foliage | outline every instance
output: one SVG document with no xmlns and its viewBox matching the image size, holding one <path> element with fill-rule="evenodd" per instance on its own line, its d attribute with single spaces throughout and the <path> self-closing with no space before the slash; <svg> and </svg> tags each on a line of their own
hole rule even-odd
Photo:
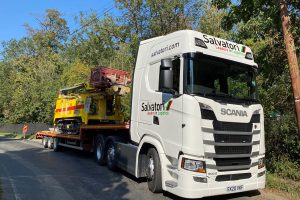
<svg viewBox="0 0 300 200">
<path fill-rule="evenodd" d="M 167 34 L 173 32 L 177 30 L 190 29 L 197 28 L 198 24 L 198 20 L 202 13 L 203 5 L 208 2 L 205 0 L 196 1 L 196 0 L 145 0 L 116 0 L 116 4 L 122 13 L 121 17 L 117 19 L 122 24 L 125 29 L 124 33 L 127 33 L 127 41 L 130 42 L 130 49 L 134 59 L 137 54 L 139 42 L 142 40 L 159 36 Z"/>
<path fill-rule="evenodd" d="M 259 94 L 260 100 L 263 105 L 265 114 L 266 148 L 266 155 L 268 168 L 271 172 L 278 173 L 277 165 L 284 161 L 283 158 L 288 158 L 288 163 L 294 163 L 291 168 L 299 170 L 300 148 L 295 120 L 293 96 L 292 97 L 290 78 L 288 71 L 287 59 L 281 27 L 278 1 L 272 0 L 249 0 L 251 1 L 242 0 L 238 3 L 233 3 L 227 0 L 214 0 L 213 4 L 222 10 L 226 10 L 229 14 L 222 19 L 222 27 L 228 30 L 235 30 L 231 37 L 235 40 L 250 46 L 254 53 L 255 60 L 260 67 L 260 72 L 257 78 L 258 82 Z M 300 20 L 300 7 L 298 1 L 288 1 L 290 14 L 292 23 L 292 33 L 296 36 L 300 34 L 299 22 Z M 299 50 L 300 45 L 299 38 L 295 37 L 296 49 Z"/>
<path fill-rule="evenodd" d="M 43 52 L 45 49 L 46 51 L 50 49 L 55 52 L 58 52 L 64 49 L 64 42 L 66 42 L 68 38 L 69 31 L 66 20 L 62 18 L 60 13 L 57 10 L 49 9 L 45 11 L 47 14 L 42 21 L 39 20 L 40 24 L 40 28 L 36 30 L 28 25 L 25 25 L 27 29 L 28 33 L 31 37 L 31 38 L 35 43 L 35 48 L 37 48 L 38 52 Z"/>
<path fill-rule="evenodd" d="M 23 139 L 24 137 L 24 135 L 23 134 L 9 133 L 1 133 L 0 131 L 0 137 L 7 137 L 17 139 Z M 28 140 L 36 139 L 36 135 L 34 134 L 26 134 L 25 137 L 25 139 L 30 139 Z"/>
<path fill-rule="evenodd" d="M 198 30 L 207 34 L 214 35 L 214 36 L 226 39 L 229 39 L 230 35 L 230 32 L 223 29 L 222 26 L 222 22 L 224 17 L 228 15 L 227 14 L 225 10 L 219 10 L 216 6 L 211 4 L 212 3 L 207 3 L 202 7 L 204 7 L 202 13 L 203 11 L 203 17 L 200 18 L 198 26 Z"/>
<path fill-rule="evenodd" d="M 74 62 L 69 65 L 65 67 L 60 77 L 61 88 L 62 87 L 69 87 L 74 85 L 77 84 L 88 82 L 88 81 L 90 74 L 90 67 L 82 63 L 78 60 L 75 60 Z"/>
<path fill-rule="evenodd" d="M 298 165 L 298 163 L 290 161 L 287 157 L 281 157 L 280 162 L 275 162 L 271 164 L 270 163 L 269 171 L 276 175 L 277 176 L 282 178 L 286 178 L 290 179 L 294 181 L 300 181 L 300 173 Z"/>
</svg>

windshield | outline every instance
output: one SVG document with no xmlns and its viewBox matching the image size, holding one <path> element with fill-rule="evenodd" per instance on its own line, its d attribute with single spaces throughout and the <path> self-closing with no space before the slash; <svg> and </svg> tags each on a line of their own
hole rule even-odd
<svg viewBox="0 0 300 200">
<path fill-rule="evenodd" d="M 247 100 L 256 100 L 256 93 L 255 89 L 256 85 L 255 78 L 255 71 L 253 67 L 246 65 L 241 64 L 231 61 L 218 60 L 207 57 L 200 58 L 188 58 L 187 60 L 186 83 L 186 87 L 185 91 L 190 94 L 194 94 L 199 95 L 215 97 L 236 99 Z"/>
</svg>

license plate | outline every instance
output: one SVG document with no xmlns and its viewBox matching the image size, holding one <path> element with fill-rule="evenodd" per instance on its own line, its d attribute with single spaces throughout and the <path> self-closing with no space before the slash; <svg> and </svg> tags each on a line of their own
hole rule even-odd
<svg viewBox="0 0 300 200">
<path fill-rule="evenodd" d="M 243 185 L 239 185 L 237 186 L 231 186 L 227 187 L 227 192 L 229 193 L 234 192 L 243 191 L 244 187 Z"/>
</svg>

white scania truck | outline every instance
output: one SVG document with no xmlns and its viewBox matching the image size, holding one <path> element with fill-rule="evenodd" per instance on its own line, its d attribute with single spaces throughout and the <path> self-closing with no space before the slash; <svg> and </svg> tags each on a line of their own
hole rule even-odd
<svg viewBox="0 0 300 200">
<path fill-rule="evenodd" d="M 83 150 L 94 151 L 97 162 L 101 164 L 107 163 L 110 169 L 120 168 L 132 174 L 136 177 L 147 177 L 149 189 L 153 192 L 167 191 L 181 197 L 194 198 L 261 189 L 265 187 L 265 180 L 266 174 L 265 159 L 264 120 L 263 108 L 257 100 L 255 79 L 258 67 L 253 58 L 252 52 L 248 47 L 198 32 L 189 30 L 183 30 L 166 35 L 143 41 L 140 44 L 132 85 L 132 102 L 131 119 L 129 125 L 116 124 L 92 125 L 81 125 L 79 138 L 51 133 L 41 133 L 55 150 L 60 145 Z"/>
</svg>

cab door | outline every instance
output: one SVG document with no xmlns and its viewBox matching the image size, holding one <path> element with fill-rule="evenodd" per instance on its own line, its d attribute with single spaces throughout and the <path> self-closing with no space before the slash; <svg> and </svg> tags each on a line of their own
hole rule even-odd
<svg viewBox="0 0 300 200">
<path fill-rule="evenodd" d="M 158 133 L 165 149 L 166 154 L 174 158 L 178 158 L 178 154 L 181 150 L 182 146 L 182 120 L 183 102 L 182 90 L 182 78 L 183 68 L 182 70 L 183 63 L 180 58 L 176 57 L 177 58 L 172 59 L 173 81 L 173 90 L 167 90 L 160 87 L 161 83 L 160 84 L 161 78 L 159 78 L 159 87 L 157 91 L 153 95 L 153 101 L 158 104 L 161 104 L 158 109 L 153 116 L 152 121 L 154 130 Z M 161 68 L 160 71 L 161 74 Z"/>
</svg>

